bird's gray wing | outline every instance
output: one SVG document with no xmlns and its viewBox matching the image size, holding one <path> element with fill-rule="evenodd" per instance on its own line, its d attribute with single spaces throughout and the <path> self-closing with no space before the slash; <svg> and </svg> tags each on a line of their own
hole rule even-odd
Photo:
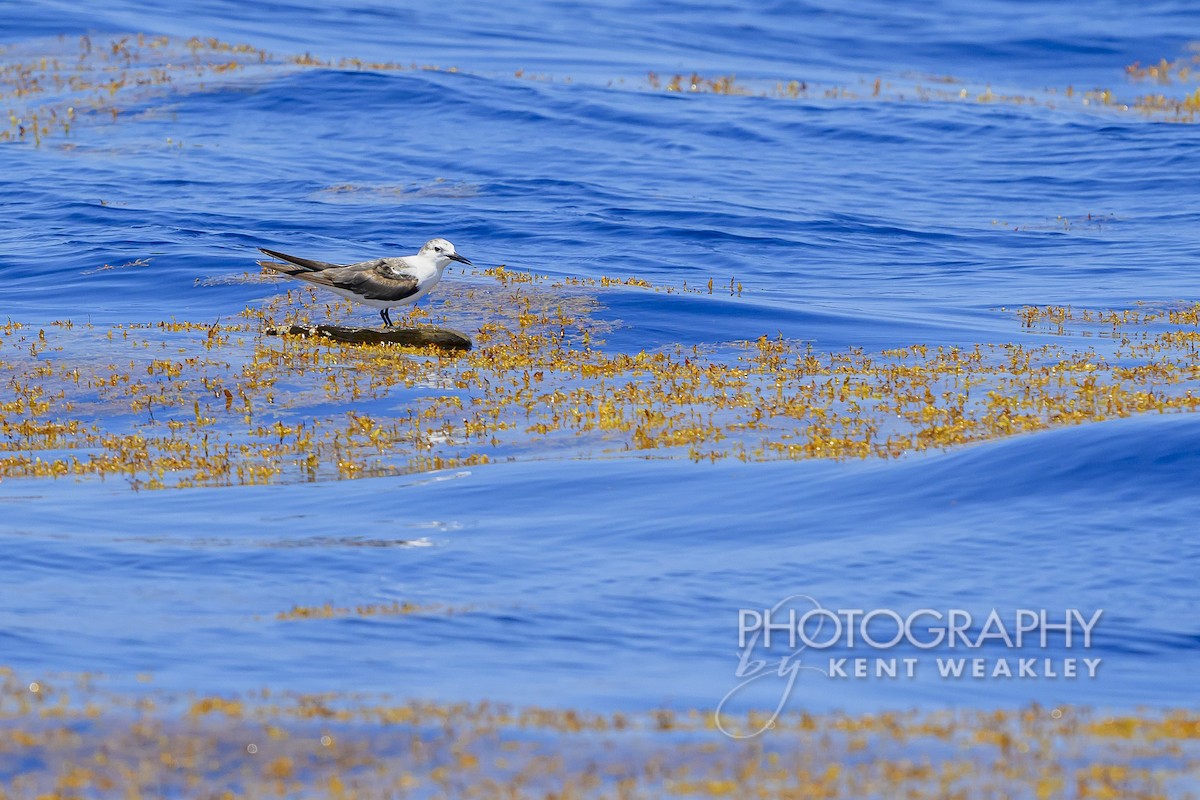
<svg viewBox="0 0 1200 800">
<path fill-rule="evenodd" d="M 383 258 L 372 262 L 366 262 L 322 273 L 313 274 L 313 278 L 328 278 L 327 285 L 356 293 L 365 299 L 389 302 L 400 301 L 418 292 L 418 281 L 415 276 L 393 270 Z"/>
<path fill-rule="evenodd" d="M 317 272 L 342 266 L 336 264 L 297 257 L 265 248 L 259 248 L 260 252 L 289 263 L 307 271 Z M 259 265 L 287 274 L 294 274 L 299 270 L 291 270 L 286 268 L 280 269 L 283 265 L 272 262 L 258 261 Z"/>
</svg>

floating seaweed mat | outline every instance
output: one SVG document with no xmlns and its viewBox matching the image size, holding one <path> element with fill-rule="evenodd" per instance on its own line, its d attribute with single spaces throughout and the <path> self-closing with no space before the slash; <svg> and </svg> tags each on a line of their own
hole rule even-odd
<svg viewBox="0 0 1200 800">
<path fill-rule="evenodd" d="M 265 333 L 272 335 L 322 336 L 343 342 L 361 344 L 393 343 L 413 347 L 433 346 L 450 350 L 471 350 L 472 340 L 464 333 L 450 329 L 427 327 L 379 329 L 319 324 L 315 325 L 295 325 L 285 328 L 268 328 Z"/>
</svg>

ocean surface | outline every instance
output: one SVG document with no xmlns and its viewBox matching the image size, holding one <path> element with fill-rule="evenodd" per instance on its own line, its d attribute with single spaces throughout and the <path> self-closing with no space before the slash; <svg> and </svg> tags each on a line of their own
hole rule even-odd
<svg viewBox="0 0 1200 800">
<path fill-rule="evenodd" d="M 1054 306 L 1078 310 L 1183 309 L 1200 297 L 1200 130 L 1191 117 L 1200 20 L 1190 3 L 884 2 L 664 3 L 532 1 L 513 8 L 452 0 L 416 10 L 382 2 L 196 3 L 167 15 L 155 3 L 110 0 L 101 4 L 0 2 L 2 208 L 0 318 L 23 326 L 4 340 L 5 419 L 16 425 L 32 359 L 47 359 L 48 375 L 122 359 L 109 334 L 167 324 L 215 325 L 307 302 L 319 322 L 323 299 L 280 299 L 291 286 L 257 276 L 257 246 L 338 262 L 414 252 L 430 237 L 446 236 L 478 269 L 453 269 L 425 304 L 450 325 L 477 336 L 490 320 L 463 293 L 473 289 L 514 307 L 484 269 L 536 275 L 587 305 L 605 353 L 725 352 L 736 343 L 776 337 L 817 355 L 1010 344 L 1139 365 L 1108 326 L 1025 324 L 1017 309 Z M 1077 704 L 1116 709 L 1194 706 L 1200 642 L 1200 415 L 1149 410 L 878 457 L 706 459 L 676 450 L 518 442 L 506 457 L 429 469 L 172 488 L 147 488 L 146 476 L 6 474 L 0 482 L 0 663 L 31 679 L 88 674 L 119 691 L 243 695 L 263 689 L 639 712 L 653 708 L 818 711 Z M 1015 625 L 1019 611 L 1102 613 L 1090 637 L 980 646 L 746 650 L 738 638 L 743 612 L 776 608 L 972 612 L 975 637 L 991 609 Z M 1200 385 L 1195 344 L 1178 349 L 1173 382 L 1151 391 L 1179 396 Z M 937 658 L 986 657 L 986 677 L 942 677 Z M 99 427 L 132 424 L 100 402 L 79 413 Z M 831 676 L 830 658 L 867 658 L 868 676 Z M 1036 675 L 993 675 L 1003 658 L 1037 658 Z M 420 401 L 420 391 L 374 398 L 377 416 Z M 914 675 L 875 675 L 879 660 L 915 658 Z M 791 654 L 807 671 L 754 672 Z M 251 345 L 204 357 L 241 365 Z M 358 407 L 345 400 L 312 413 L 341 418 Z M 375 311 L 338 311 L 356 324 L 378 325 Z M 202 331 L 169 352 L 199 353 Z"/>
</svg>

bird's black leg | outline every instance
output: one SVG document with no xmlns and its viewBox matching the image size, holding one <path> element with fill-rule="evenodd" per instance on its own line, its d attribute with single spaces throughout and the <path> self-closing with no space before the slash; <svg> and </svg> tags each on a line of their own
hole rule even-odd
<svg viewBox="0 0 1200 800">
<path fill-rule="evenodd" d="M 385 307 L 380 312 L 381 317 L 386 327 L 393 327 L 392 321 L 390 320 L 389 309 Z"/>
</svg>

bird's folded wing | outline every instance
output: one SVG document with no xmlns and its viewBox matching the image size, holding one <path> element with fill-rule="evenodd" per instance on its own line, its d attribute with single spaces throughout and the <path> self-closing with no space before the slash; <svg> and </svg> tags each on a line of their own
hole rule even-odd
<svg viewBox="0 0 1200 800">
<path fill-rule="evenodd" d="M 391 301 L 399 301 L 418 292 L 418 281 L 415 276 L 394 272 L 382 259 L 365 268 L 359 267 L 330 270 L 312 275 L 313 282 L 327 282 L 327 285 L 353 292 L 368 300 Z"/>
</svg>

